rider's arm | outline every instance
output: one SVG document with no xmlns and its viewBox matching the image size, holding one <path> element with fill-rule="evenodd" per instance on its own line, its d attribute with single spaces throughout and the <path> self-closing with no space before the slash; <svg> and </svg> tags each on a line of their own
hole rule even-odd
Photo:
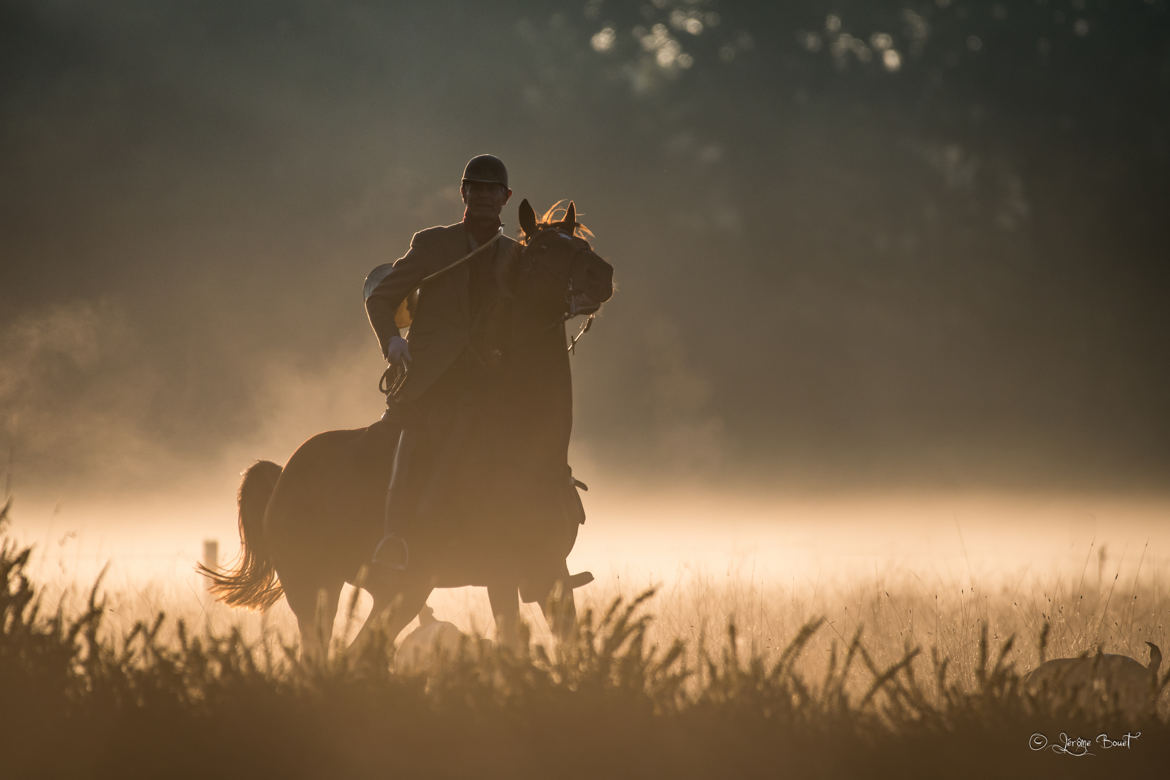
<svg viewBox="0 0 1170 780">
<path fill-rule="evenodd" d="M 401 337 L 395 322 L 395 316 L 400 305 L 412 291 L 416 289 L 428 270 L 425 258 L 427 254 L 425 231 L 412 237 L 410 250 L 401 258 L 395 262 L 391 270 L 366 297 L 365 306 L 371 324 L 378 338 L 383 355 L 387 357 L 390 344 Z"/>
</svg>

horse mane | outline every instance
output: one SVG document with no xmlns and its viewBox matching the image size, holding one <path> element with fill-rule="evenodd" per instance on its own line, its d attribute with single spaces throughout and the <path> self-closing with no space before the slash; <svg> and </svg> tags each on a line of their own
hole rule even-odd
<svg viewBox="0 0 1170 780">
<path fill-rule="evenodd" d="M 568 199 L 561 199 L 556 202 L 542 215 L 537 218 L 536 226 L 538 230 L 550 228 L 563 222 L 567 214 Z M 574 226 L 573 235 L 588 242 L 595 237 L 593 232 L 585 225 L 577 221 Z M 527 244 L 526 235 L 521 242 Z"/>
</svg>

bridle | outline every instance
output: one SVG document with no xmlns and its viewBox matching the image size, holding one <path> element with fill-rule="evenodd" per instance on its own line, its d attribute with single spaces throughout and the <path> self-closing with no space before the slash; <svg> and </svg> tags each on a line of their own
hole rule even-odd
<svg viewBox="0 0 1170 780">
<path fill-rule="evenodd" d="M 579 315 L 587 315 L 586 320 L 570 340 L 566 350 L 570 355 L 574 354 L 578 343 L 590 329 L 601 303 L 592 301 L 584 297 L 588 295 L 587 291 L 576 291 L 573 286 L 575 275 L 574 271 L 580 265 L 582 256 L 594 254 L 588 243 L 558 227 L 549 226 L 542 229 L 525 244 L 526 248 L 534 246 L 534 242 L 539 239 L 541 233 L 555 233 L 564 240 L 572 241 L 573 247 L 568 262 L 569 269 L 568 284 L 565 294 L 565 308 L 562 316 L 541 330 L 552 329 Z"/>
</svg>

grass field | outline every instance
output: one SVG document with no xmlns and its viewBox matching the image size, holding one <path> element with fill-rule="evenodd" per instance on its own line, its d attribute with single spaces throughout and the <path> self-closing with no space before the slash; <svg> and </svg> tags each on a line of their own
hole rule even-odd
<svg viewBox="0 0 1170 780">
<path fill-rule="evenodd" d="M 1061 541 L 1062 556 L 1042 561 L 997 550 L 1001 534 L 956 526 L 953 548 L 833 542 L 832 565 L 791 533 L 780 541 L 798 553 L 777 560 L 761 527 L 750 526 L 721 559 L 627 535 L 621 542 L 634 564 L 613 566 L 578 595 L 587 617 L 579 644 L 553 651 L 540 619 L 532 619 L 536 651 L 519 656 L 488 648 L 448 662 L 430 680 L 392 673 L 389 656 L 357 662 L 341 654 L 325 669 L 297 663 L 292 617 L 283 603 L 266 615 L 236 612 L 207 601 L 189 574 L 141 581 L 110 571 L 91 604 L 89 592 L 44 548 L 41 562 L 10 537 L 3 552 L 0 651 L 0 728 L 6 777 L 246 775 L 300 777 L 545 777 L 1037 777 L 1150 772 L 1170 766 L 1170 708 L 1164 695 L 1153 712 L 1125 713 L 1105 699 L 1090 707 L 1019 694 L 1018 677 L 1046 657 L 1075 656 L 1098 647 L 1145 661 L 1147 639 L 1169 650 L 1167 566 L 1160 539 L 1148 542 L 1090 539 Z M 435 613 L 469 632 L 491 632 L 486 595 L 463 589 L 434 594 Z M 352 633 L 369 605 L 358 593 L 353 615 L 339 615 L 338 634 Z M 1052 752 L 1063 734 L 1089 741 L 1085 757 Z M 711 547 L 682 526 L 673 533 L 679 544 Z M 1118 739 L 1141 732 L 1125 746 L 1102 748 L 1097 735 Z M 822 529 L 816 536 L 851 536 L 850 528 Z M 602 544 L 595 559 L 614 559 Z"/>
</svg>

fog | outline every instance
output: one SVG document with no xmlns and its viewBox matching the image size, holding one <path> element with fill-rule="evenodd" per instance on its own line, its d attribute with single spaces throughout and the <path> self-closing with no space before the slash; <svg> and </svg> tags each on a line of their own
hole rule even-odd
<svg viewBox="0 0 1170 780">
<path fill-rule="evenodd" d="M 1165 303 L 1170 110 L 1164 0 L 1124 11 L 1100 4 L 814 3 L 585 2 L 557 7 L 519 1 L 462 5 L 447 19 L 421 7 L 358 3 L 4 3 L 0 15 L 0 225 L 0 445 L 18 517 L 45 527 L 67 521 L 97 529 L 182 527 L 187 538 L 230 534 L 237 474 L 257 457 L 284 461 L 300 441 L 323 429 L 363 426 L 381 415 L 380 359 L 361 306 L 359 287 L 369 268 L 403 254 L 414 230 L 459 220 L 458 175 L 470 155 L 491 150 L 508 163 L 516 196 L 504 215 L 510 232 L 520 197 L 540 206 L 573 197 L 620 285 L 575 356 L 574 471 L 593 486 L 602 527 L 647 506 L 637 520 L 672 527 L 671 501 L 680 491 L 719 502 L 905 501 L 916 508 L 931 495 L 1056 496 L 1075 514 L 1102 501 L 1155 500 L 1170 466 Z M 763 523 L 800 523 L 800 513 L 755 514 Z"/>
<path fill-rule="evenodd" d="M 933 494 L 778 497 L 772 492 L 731 497 L 726 491 L 690 495 L 654 492 L 618 493 L 596 488 L 585 499 L 588 516 L 569 561 L 571 571 L 592 570 L 607 591 L 616 588 L 628 594 L 650 587 L 678 588 L 699 582 L 807 589 L 910 579 L 917 587 L 1006 587 L 1026 590 L 1037 583 L 1047 587 L 1090 581 L 1095 587 L 1110 577 L 1159 579 L 1170 565 L 1165 499 L 1130 500 L 1097 496 L 990 494 L 943 492 Z M 103 586 L 116 592 L 152 587 L 171 595 L 200 600 L 204 583 L 194 570 L 205 540 L 217 541 L 221 563 L 236 555 L 235 524 L 230 484 L 211 496 L 185 494 L 90 501 L 77 508 L 19 503 L 14 536 L 36 547 L 34 573 L 42 580 L 87 591 L 104 569 Z"/>
</svg>

